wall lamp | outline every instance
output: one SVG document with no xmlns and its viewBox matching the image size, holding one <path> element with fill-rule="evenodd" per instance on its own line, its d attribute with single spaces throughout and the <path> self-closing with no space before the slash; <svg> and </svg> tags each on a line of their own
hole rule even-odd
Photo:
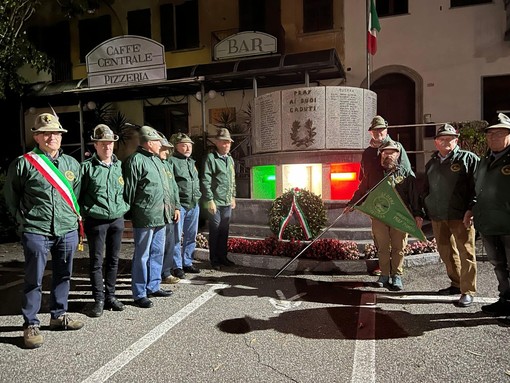
<svg viewBox="0 0 510 383">
<path fill-rule="evenodd" d="M 216 97 L 217 93 L 215 90 L 209 90 L 206 95 L 207 95 L 209 99 L 214 99 Z M 199 101 L 201 101 L 202 95 L 203 94 L 199 91 L 197 91 L 195 95 L 195 98 Z"/>
<path fill-rule="evenodd" d="M 90 101 L 84 104 L 83 105 L 83 110 L 88 111 L 86 110 L 90 111 L 95 110 L 97 106 L 95 102 L 94 101 Z"/>
</svg>

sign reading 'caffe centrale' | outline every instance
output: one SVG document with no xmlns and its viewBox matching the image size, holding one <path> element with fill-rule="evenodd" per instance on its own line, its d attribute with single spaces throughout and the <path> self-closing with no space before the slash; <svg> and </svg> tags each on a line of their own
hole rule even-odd
<svg viewBox="0 0 510 383">
<path fill-rule="evenodd" d="M 86 55 L 86 62 L 89 87 L 118 86 L 123 85 L 147 83 L 158 81 L 166 80 L 166 65 L 163 45 L 153 40 L 140 36 L 126 35 L 112 38 L 106 41 L 96 47 Z"/>
</svg>

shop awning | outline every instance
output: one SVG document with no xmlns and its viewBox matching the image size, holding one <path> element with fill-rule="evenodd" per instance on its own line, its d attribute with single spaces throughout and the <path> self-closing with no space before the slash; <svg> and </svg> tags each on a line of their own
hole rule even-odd
<svg viewBox="0 0 510 383">
<path fill-rule="evenodd" d="M 25 93 L 24 100 L 32 106 L 44 106 L 49 102 L 53 105 L 71 105 L 85 99 L 93 99 L 100 102 L 104 102 L 195 94 L 204 85 L 205 90 L 227 91 L 253 88 L 255 79 L 258 88 L 284 86 L 298 84 L 312 83 L 328 79 L 345 79 L 345 72 L 335 49 L 279 55 L 274 55 L 230 61 L 224 61 L 167 69 L 167 80 L 162 82 L 110 87 L 89 88 L 86 79 L 61 82 L 54 82 L 31 84 Z"/>
</svg>

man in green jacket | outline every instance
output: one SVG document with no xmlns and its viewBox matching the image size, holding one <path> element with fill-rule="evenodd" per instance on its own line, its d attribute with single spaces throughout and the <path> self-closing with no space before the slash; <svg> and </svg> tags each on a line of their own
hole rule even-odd
<svg viewBox="0 0 510 383">
<path fill-rule="evenodd" d="M 80 190 L 80 165 L 75 159 L 63 153 L 61 149 L 62 134 L 68 132 L 60 125 L 57 115 L 44 113 L 37 116 L 32 132 L 37 145 L 34 150 L 14 160 L 9 168 L 4 188 L 4 193 L 9 211 L 15 219 L 21 236 L 25 260 L 24 264 L 25 278 L 23 293 L 22 312 L 24 320 L 24 343 L 27 348 L 37 348 L 43 344 L 43 337 L 40 332 L 40 322 L 37 316 L 41 306 L 43 277 L 49 251 L 52 256 L 52 278 L 50 294 L 50 330 L 76 330 L 83 327 L 83 322 L 71 318 L 67 312 L 73 259 L 79 240 L 78 228 L 81 223 L 80 213 L 76 198 Z"/>
<path fill-rule="evenodd" d="M 458 134 L 453 126 L 444 123 L 438 130 L 435 136 L 434 141 L 437 150 L 426 165 L 426 176 L 423 194 L 425 207 L 431 222 L 439 253 L 451 282 L 450 286 L 437 292 L 441 295 L 452 295 L 461 294 L 460 298 L 456 304 L 461 307 L 471 306 L 476 289 L 476 275 L 475 232 L 472 220 L 472 209 L 475 203 L 474 174 L 480 159 L 473 153 L 460 149 L 458 145 Z"/>
<path fill-rule="evenodd" d="M 381 164 L 380 156 L 378 149 L 384 144 L 392 140 L 388 132 L 388 122 L 381 116 L 377 115 L 372 120 L 368 130 L 371 136 L 369 146 L 363 151 L 360 166 L 359 180 L 360 184 L 345 208 L 343 213 L 348 213 L 352 211 L 355 203 L 359 202 L 366 192 L 378 184 L 381 179 L 383 179 L 385 172 Z M 408 156 L 405 149 L 400 144 L 400 153 L 398 166 L 405 171 L 414 176 Z M 381 269 L 377 266 L 371 273 L 377 276 L 381 274 Z M 375 244 L 377 248 L 377 242 Z"/>
<path fill-rule="evenodd" d="M 163 163 L 159 157 L 162 138 L 156 130 L 148 126 L 141 126 L 139 133 L 140 145 L 134 153 L 126 159 L 123 165 L 123 174 L 125 182 L 124 197 L 126 202 L 130 205 L 135 249 L 132 262 L 132 292 L 135 304 L 142 308 L 150 308 L 154 304 L 148 297 L 169 297 L 173 292 L 161 289 L 161 275 L 165 243 L 165 226 L 175 218 L 176 207 L 173 201 L 171 186 Z"/>
<path fill-rule="evenodd" d="M 177 233 L 178 232 L 177 227 L 181 219 L 179 210 L 174 217 L 171 222 L 166 224 L 165 229 L 166 233 L 165 238 L 165 245 L 161 277 L 163 284 L 174 284 L 180 282 L 180 277 L 172 275 L 173 261 L 173 254 L 175 245 L 179 240 Z M 162 132 L 158 132 L 162 138 L 162 143 L 159 156 L 163 162 L 167 176 L 171 186 L 173 201 L 177 209 L 180 209 L 179 192 L 171 166 L 168 160 L 170 156 L 170 150 L 174 147 L 165 137 Z"/>
<path fill-rule="evenodd" d="M 203 176 L 201 182 L 203 190 L 203 194 L 207 204 L 209 224 L 209 245 L 210 261 L 213 268 L 220 271 L 221 265 L 229 266 L 235 264 L 227 258 L 227 246 L 229 231 L 229 227 L 232 211 L 235 207 L 235 198 L 236 190 L 234 161 L 229 154 L 232 141 L 229 131 L 225 128 L 220 128 L 215 136 L 208 138 L 215 144 L 215 150 L 207 155 L 204 163 L 203 172 Z"/>
<path fill-rule="evenodd" d="M 403 290 L 403 284 L 402 280 L 405 249 L 408 237 L 407 233 L 401 231 L 373 217 L 372 222 L 372 233 L 377 247 L 379 262 L 381 273 L 376 283 L 377 287 L 387 287 L 394 290 Z M 378 150 L 380 154 L 380 161 L 383 172 L 383 177 L 388 176 L 403 202 L 409 210 L 415 219 L 418 228 L 421 228 L 423 220 L 423 213 L 415 183 L 416 179 L 414 173 L 408 169 L 398 167 L 400 154 L 402 153 L 402 145 L 390 139 L 384 142 Z M 360 186 L 360 188 L 368 190 L 367 186 Z"/>
<path fill-rule="evenodd" d="M 500 123 L 487 127 L 485 133 L 490 151 L 481 160 L 475 176 L 476 203 L 473 209 L 475 227 L 481 234 L 489 260 L 494 267 L 495 274 L 498 282 L 499 300 L 492 304 L 482 306 L 482 311 L 495 315 L 510 315 L 510 184 L 510 118 L 500 112 L 499 117 Z"/>
<path fill-rule="evenodd" d="M 191 157 L 194 143 L 185 133 L 176 133 L 171 138 L 175 147 L 175 151 L 168 161 L 172 169 L 178 188 L 181 207 L 180 214 L 181 219 L 176 225 L 178 242 L 176 240 L 173 255 L 173 272 L 176 277 L 183 278 L 186 273 L 199 273 L 200 271 L 197 267 L 193 265 L 193 255 L 195 250 L 200 211 L 199 202 L 201 195 L 199 174 L 194 161 Z M 182 236 L 182 247 L 180 240 Z"/>
<path fill-rule="evenodd" d="M 100 124 L 95 127 L 91 139 L 94 145 L 95 153 L 81 164 L 82 180 L 80 203 L 82 214 L 84 218 L 84 226 L 88 242 L 90 263 L 89 268 L 92 291 L 94 302 L 88 313 L 90 317 L 98 317 L 102 315 L 104 308 L 116 311 L 122 311 L 125 307 L 115 296 L 115 292 L 120 250 L 124 228 L 124 215 L 129 209 L 129 205 L 123 200 L 124 185 L 121 164 L 113 152 L 115 142 L 119 139 L 107 125 Z M 103 252 L 105 264 L 103 285 Z"/>
</svg>

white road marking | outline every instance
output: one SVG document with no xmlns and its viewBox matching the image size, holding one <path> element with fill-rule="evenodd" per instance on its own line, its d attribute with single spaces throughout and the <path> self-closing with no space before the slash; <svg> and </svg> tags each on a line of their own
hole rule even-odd
<svg viewBox="0 0 510 383">
<path fill-rule="evenodd" d="M 447 296 L 433 295 L 388 295 L 378 294 L 378 297 L 390 300 L 403 301 L 423 301 L 441 303 L 451 303 L 455 302 L 459 300 L 460 295 Z M 474 296 L 474 303 L 492 303 L 497 301 L 497 298 L 492 298 L 480 297 Z"/>
<path fill-rule="evenodd" d="M 360 309 L 358 318 L 356 339 L 353 360 L 353 366 L 351 378 L 351 383 L 371 383 L 375 382 L 375 374 L 376 370 L 375 361 L 375 319 L 376 297 L 376 293 L 362 293 L 360 301 Z"/>
<path fill-rule="evenodd" d="M 275 311 L 275 313 L 281 312 L 299 307 L 303 301 L 298 301 L 298 299 L 306 295 L 308 293 L 300 293 L 293 296 L 287 299 L 281 290 L 276 290 L 276 293 L 279 299 L 269 298 L 269 302 L 279 311 Z"/>
<path fill-rule="evenodd" d="M 218 284 L 211 287 L 209 290 L 202 294 L 148 333 L 130 346 L 116 357 L 104 365 L 83 381 L 83 383 L 98 382 L 104 382 L 120 370 L 131 361 L 154 343 L 171 329 L 204 304 L 210 299 L 216 295 L 216 290 L 229 286 Z"/>
</svg>

